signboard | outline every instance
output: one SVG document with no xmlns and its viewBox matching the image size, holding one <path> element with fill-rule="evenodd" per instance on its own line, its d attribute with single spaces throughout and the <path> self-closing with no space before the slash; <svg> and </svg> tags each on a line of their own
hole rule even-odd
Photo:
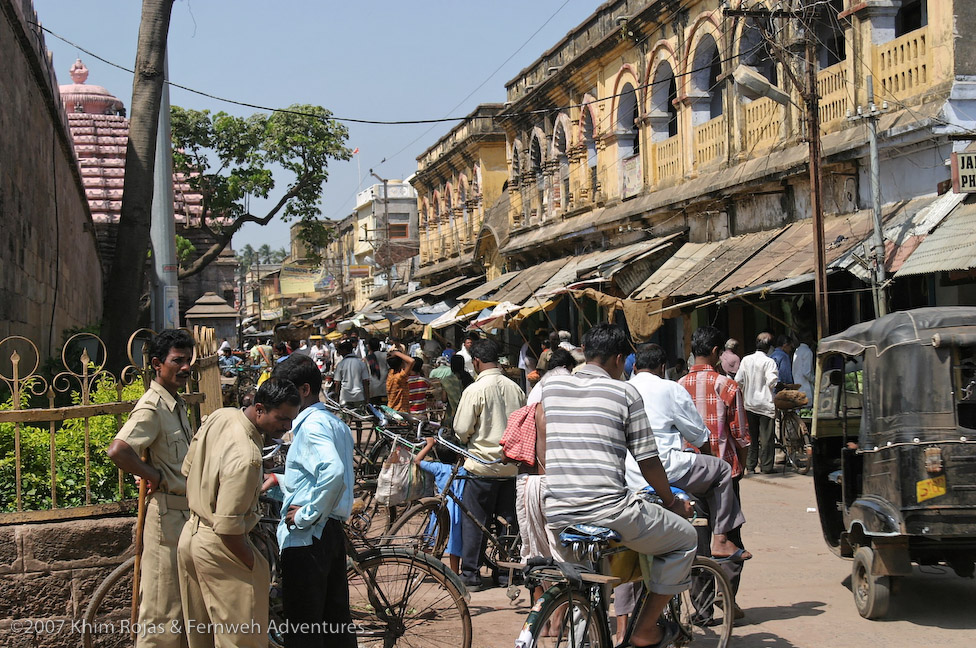
<svg viewBox="0 0 976 648">
<path fill-rule="evenodd" d="M 298 264 L 286 264 L 281 267 L 279 278 L 280 292 L 285 295 L 307 293 L 311 293 L 316 291 L 315 285 L 316 281 L 320 280 L 323 270 L 321 267 Z"/>
<path fill-rule="evenodd" d="M 622 171 L 623 198 L 627 198 L 639 194 L 643 188 L 643 176 L 640 156 L 634 156 L 623 160 Z"/>
<path fill-rule="evenodd" d="M 366 278 L 370 276 L 371 270 L 371 265 L 352 265 L 348 266 L 348 277 L 352 279 L 359 278 Z"/>
<path fill-rule="evenodd" d="M 976 192 L 976 152 L 960 152 L 951 154 L 951 175 L 954 193 L 972 193 Z"/>
<path fill-rule="evenodd" d="M 276 309 L 265 309 L 261 311 L 261 317 L 262 321 L 266 321 L 275 320 L 282 318 L 283 314 L 283 308 L 278 308 Z"/>
</svg>

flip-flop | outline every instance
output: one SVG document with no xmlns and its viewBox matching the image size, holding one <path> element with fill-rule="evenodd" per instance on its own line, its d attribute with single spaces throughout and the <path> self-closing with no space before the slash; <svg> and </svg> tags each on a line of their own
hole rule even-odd
<svg viewBox="0 0 976 648">
<path fill-rule="evenodd" d="M 669 620 L 662 620 L 661 624 L 662 634 L 661 638 L 657 643 L 649 644 L 642 646 L 638 646 L 632 643 L 629 639 L 615 647 L 618 648 L 666 648 L 671 645 L 678 638 L 682 631 L 678 624 Z"/>
<path fill-rule="evenodd" d="M 717 562 L 727 562 L 739 564 L 751 559 L 753 557 L 752 554 L 741 548 L 736 550 L 733 554 L 726 556 L 711 556 Z"/>
</svg>

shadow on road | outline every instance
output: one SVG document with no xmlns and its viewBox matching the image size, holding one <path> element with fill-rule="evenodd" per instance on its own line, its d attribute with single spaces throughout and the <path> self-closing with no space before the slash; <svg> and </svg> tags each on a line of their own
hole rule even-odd
<svg viewBox="0 0 976 648">
<path fill-rule="evenodd" d="M 976 597 L 976 583 L 971 579 L 965 579 L 957 576 L 948 568 L 926 568 L 924 573 L 916 566 L 912 575 L 896 579 L 893 584 L 889 609 L 885 619 L 876 620 L 881 623 L 888 621 L 905 621 L 922 626 L 952 629 L 976 629 L 976 615 L 972 615 L 972 605 Z M 847 576 L 841 584 L 851 591 L 851 577 Z M 849 605 L 855 606 L 852 594 Z"/>
<path fill-rule="evenodd" d="M 746 617 L 738 623 L 745 626 L 764 623 L 770 621 L 777 621 L 802 617 L 818 616 L 824 613 L 825 602 L 817 601 L 803 601 L 781 606 L 755 607 L 749 607 L 745 609 Z"/>
<path fill-rule="evenodd" d="M 731 639 L 730 643 L 738 648 L 797 648 L 795 644 L 777 635 L 767 632 L 743 633 L 741 628 L 736 627 Z"/>
</svg>

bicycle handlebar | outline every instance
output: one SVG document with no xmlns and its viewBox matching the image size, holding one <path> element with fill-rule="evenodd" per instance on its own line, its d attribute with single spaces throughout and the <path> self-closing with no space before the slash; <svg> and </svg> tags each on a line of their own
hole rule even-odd
<svg viewBox="0 0 976 648">
<path fill-rule="evenodd" d="M 504 462 L 504 457 L 493 461 L 487 461 L 473 454 L 467 449 L 456 444 L 452 441 L 444 437 L 444 430 L 440 429 L 435 440 L 440 444 L 456 453 L 485 466 L 496 465 Z"/>
</svg>

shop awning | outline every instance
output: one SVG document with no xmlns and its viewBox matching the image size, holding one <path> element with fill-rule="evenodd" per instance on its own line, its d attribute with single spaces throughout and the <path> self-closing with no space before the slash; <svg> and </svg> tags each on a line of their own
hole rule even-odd
<svg viewBox="0 0 976 648">
<path fill-rule="evenodd" d="M 442 314 L 430 323 L 431 328 L 437 330 L 445 328 L 452 325 L 464 322 L 476 316 L 480 311 L 480 309 L 474 309 L 465 313 L 459 313 L 465 304 L 457 304 L 448 311 Z"/>
<path fill-rule="evenodd" d="M 631 297 L 635 299 L 648 299 L 671 296 L 675 288 L 681 285 L 689 274 L 694 273 L 695 269 L 705 264 L 712 253 L 720 248 L 721 242 L 712 243 L 686 243 L 639 287 Z"/>
<path fill-rule="evenodd" d="M 564 258 L 545 262 L 522 271 L 516 279 L 510 282 L 494 295 L 493 299 L 500 302 L 506 301 L 516 304 L 524 302 L 541 286 L 553 276 L 557 271 L 568 263 L 571 259 Z"/>
<path fill-rule="evenodd" d="M 458 296 L 459 300 L 479 299 L 490 296 L 491 294 L 518 277 L 521 271 L 515 271 L 506 273 L 479 286 L 477 286 Z"/>
<path fill-rule="evenodd" d="M 976 204 L 967 202 L 958 205 L 918 246 L 894 275 L 897 277 L 956 270 L 968 270 L 976 267 L 976 208 Z"/>
</svg>

